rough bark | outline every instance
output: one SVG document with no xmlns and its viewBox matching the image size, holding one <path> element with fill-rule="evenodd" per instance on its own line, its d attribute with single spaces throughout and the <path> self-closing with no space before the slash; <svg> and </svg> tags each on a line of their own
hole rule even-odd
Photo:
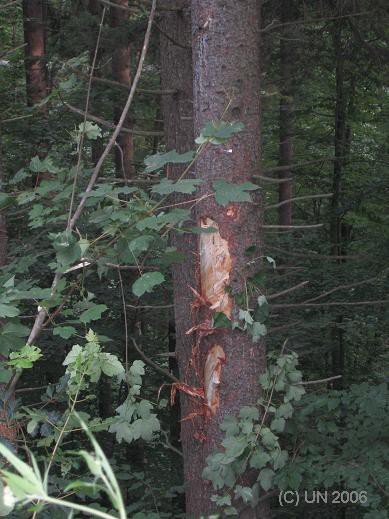
<svg viewBox="0 0 389 519">
<path fill-rule="evenodd" d="M 194 147 L 192 60 L 191 39 L 190 0 L 170 0 L 166 6 L 176 10 L 162 12 L 158 22 L 160 29 L 161 88 L 178 92 L 173 96 L 161 96 L 161 107 L 164 123 L 165 141 L 167 150 L 176 149 L 180 154 L 190 150 Z M 180 367 L 181 377 L 185 377 L 185 367 L 190 362 L 192 343 L 192 338 L 185 333 L 192 327 L 191 306 L 193 295 L 190 287 L 197 289 L 195 257 L 194 253 L 197 245 L 197 240 L 194 234 L 185 233 L 172 235 L 172 245 L 176 247 L 179 252 L 185 255 L 185 261 L 174 265 L 172 271 L 175 308 L 175 331 L 176 353 Z M 182 174 L 184 167 L 180 165 L 173 165 L 168 168 L 167 173 L 169 178 L 176 179 Z M 176 406 L 183 403 L 183 411 L 186 412 L 189 406 L 183 394 L 177 399 Z M 175 196 L 174 202 L 181 202 L 185 200 L 185 195 Z"/>
<path fill-rule="evenodd" d="M 131 46 L 128 40 L 121 31 L 119 36 L 120 41 L 112 55 L 112 70 L 113 78 L 121 84 L 128 86 L 130 89 L 131 81 Z M 128 179 L 133 173 L 133 135 L 121 133 L 117 141 L 117 145 L 115 148 L 115 161 L 117 173 L 123 175 Z M 127 20 L 128 13 L 122 9 L 111 7 L 111 26 L 120 30 Z M 120 106 L 120 97 L 118 97 L 118 102 L 114 108 L 114 114 L 115 124 L 119 120 L 122 110 L 122 106 Z M 114 3 L 126 7 L 128 6 L 128 0 L 114 0 Z M 132 124 L 129 117 L 125 125 L 130 128 Z"/>
<path fill-rule="evenodd" d="M 293 119 L 294 105 L 293 98 L 294 94 L 293 75 L 295 63 L 294 62 L 294 57 L 292 37 L 293 26 L 287 25 L 281 30 L 280 51 L 280 95 L 279 136 L 279 162 L 280 166 L 291 166 L 283 171 L 279 174 L 280 179 L 292 177 L 293 149 Z M 292 201 L 279 207 L 279 225 L 292 225 Z M 281 0 L 281 23 L 289 23 L 293 17 L 294 8 L 292 0 Z M 292 181 L 288 182 L 283 182 L 279 184 L 279 202 L 292 199 L 293 193 Z"/>
<path fill-rule="evenodd" d="M 40 103 L 47 95 L 47 83 L 45 63 L 45 42 L 44 17 L 43 0 L 23 0 L 24 37 L 27 44 L 25 48 L 26 87 L 27 93 L 27 102 L 28 106 L 33 106 Z M 40 110 L 45 111 L 47 107 L 43 106 Z"/>
<path fill-rule="evenodd" d="M 192 36 L 194 79 L 194 126 L 196 135 L 211 120 L 219 120 L 228 105 L 227 119 L 244 122 L 245 130 L 236 136 L 225 146 L 209 146 L 196 164 L 196 176 L 204 181 L 201 191 L 205 194 L 212 191 L 212 180 L 223 179 L 234 184 L 250 180 L 250 172 L 260 169 L 259 93 L 260 89 L 259 48 L 259 2 L 255 0 L 192 0 Z M 197 336 L 192 345 L 192 370 L 186 358 L 179 358 L 181 377 L 190 370 L 196 372 L 197 385 L 202 385 L 205 393 L 205 412 L 201 413 L 194 399 L 184 399 L 183 414 L 199 413 L 197 417 L 183 421 L 182 439 L 187 489 L 187 514 L 195 517 L 206 516 L 217 511 L 210 499 L 214 492 L 211 484 L 202 478 L 202 472 L 209 454 L 219 449 L 224 436 L 219 426 L 226 416 L 238 414 L 243 405 L 255 405 L 259 394 L 258 375 L 265 370 L 265 348 L 263 342 L 254 345 L 248 334 L 227 328 L 213 330 L 208 335 L 199 330 L 208 328 L 214 311 L 200 300 L 200 308 L 193 324 L 198 327 Z M 212 293 L 212 276 L 214 281 L 213 308 L 236 320 L 238 312 L 237 294 L 244 294 L 246 279 L 258 269 L 258 265 L 248 264 L 245 252 L 248 247 L 255 246 L 259 257 L 262 252 L 262 202 L 258 194 L 252 203 L 229 204 L 226 208 L 218 205 L 214 198 L 207 198 L 196 206 L 197 225 L 217 227 L 217 233 L 201 235 L 196 250 L 197 266 L 201 287 L 201 298 L 209 300 Z M 235 504 L 241 518 L 265 517 L 265 510 L 252 509 L 240 502 Z M 245 474 L 244 484 L 253 484 L 253 474 Z M 210 365 L 214 367 L 213 387 L 207 372 Z M 229 293 L 219 289 L 228 285 Z"/>
</svg>

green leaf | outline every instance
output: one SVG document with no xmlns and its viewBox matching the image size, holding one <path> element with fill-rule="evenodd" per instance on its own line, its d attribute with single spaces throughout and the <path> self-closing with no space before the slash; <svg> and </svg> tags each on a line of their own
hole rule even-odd
<svg viewBox="0 0 389 519">
<path fill-rule="evenodd" d="M 253 498 L 253 492 L 251 488 L 249 487 L 242 487 L 241 485 L 237 485 L 234 490 L 236 498 L 240 498 L 242 499 L 244 503 L 248 503 L 252 502 Z"/>
<path fill-rule="evenodd" d="M 284 397 L 284 402 L 288 402 L 292 400 L 298 401 L 302 399 L 300 398 L 305 394 L 305 390 L 302 385 L 290 385 L 288 388 L 287 392 Z"/>
<path fill-rule="evenodd" d="M 104 374 L 106 374 L 109 378 L 120 374 L 124 372 L 123 366 L 116 356 L 109 353 L 102 353 L 101 356 L 101 368 Z"/>
<path fill-rule="evenodd" d="M 143 252 L 145 252 L 149 247 L 153 240 L 155 240 L 155 237 L 151 235 L 142 235 L 144 236 L 139 236 L 134 239 L 128 244 L 128 248 L 129 248 L 132 254 L 136 258 Z"/>
<path fill-rule="evenodd" d="M 254 313 L 254 320 L 260 323 L 264 324 L 267 318 L 268 318 L 270 309 L 269 306 L 268 302 L 265 296 L 264 297 L 263 295 L 258 297 L 257 302 L 257 306 Z"/>
<path fill-rule="evenodd" d="M 216 202 L 220 205 L 225 206 L 232 202 L 251 202 L 251 195 L 246 191 L 251 191 L 259 189 L 260 187 L 250 182 L 246 182 L 239 184 L 230 183 L 223 180 L 217 180 L 213 182 L 213 187 L 215 191 L 215 198 Z"/>
<path fill-rule="evenodd" d="M 76 333 L 76 329 L 74 327 L 70 326 L 58 326 L 53 329 L 53 335 L 55 336 L 59 336 L 64 339 L 68 339 L 73 335 Z"/>
<path fill-rule="evenodd" d="M 275 455 L 273 457 L 273 464 L 274 470 L 278 470 L 282 468 L 286 465 L 288 458 L 288 452 L 284 450 L 280 451 L 276 451 Z"/>
<path fill-rule="evenodd" d="M 17 369 L 27 369 L 32 368 L 34 363 L 40 358 L 42 357 L 41 351 L 38 347 L 31 345 L 25 345 L 20 351 L 16 352 L 11 352 L 9 355 L 10 360 L 7 363 Z"/>
<path fill-rule="evenodd" d="M 244 129 L 244 125 L 239 122 L 211 121 L 200 131 L 200 136 L 196 138 L 195 142 L 198 144 L 202 144 L 208 142 L 216 145 L 225 143 L 229 139 L 236 133 L 240 132 Z"/>
<path fill-rule="evenodd" d="M 222 444 L 225 449 L 225 455 L 230 458 L 234 459 L 239 457 L 243 453 L 247 446 L 247 442 L 246 438 L 242 437 L 235 437 L 231 436 L 224 439 Z"/>
<path fill-rule="evenodd" d="M 264 451 L 255 451 L 253 455 L 251 456 L 250 461 L 250 466 L 255 469 L 262 469 L 270 460 L 271 459 L 268 453 Z"/>
<path fill-rule="evenodd" d="M 251 331 L 254 343 L 258 342 L 260 338 L 266 336 L 267 332 L 267 329 L 265 325 L 259 322 L 255 321 L 252 326 L 252 330 Z"/>
<path fill-rule="evenodd" d="M 286 422 L 284 418 L 274 418 L 271 422 L 270 426 L 271 430 L 279 433 L 283 432 L 285 428 Z"/>
<path fill-rule="evenodd" d="M 31 159 L 29 166 L 29 169 L 33 172 L 38 173 L 43 172 L 47 172 L 54 173 L 58 172 L 58 168 L 53 165 L 51 160 L 48 156 L 43 160 L 42 160 L 37 156 L 36 156 Z"/>
<path fill-rule="evenodd" d="M 262 488 L 267 492 L 272 486 L 272 481 L 275 474 L 274 471 L 268 468 L 265 468 L 260 471 L 258 478 L 258 480 Z"/>
<path fill-rule="evenodd" d="M 214 316 L 213 317 L 213 328 L 231 328 L 231 323 L 230 319 L 226 316 L 224 312 L 215 312 Z"/>
<path fill-rule="evenodd" d="M 146 166 L 145 172 L 148 173 L 161 169 L 168 163 L 187 163 L 192 161 L 194 157 L 194 151 L 189 151 L 183 154 L 178 154 L 174 149 L 168 152 L 163 154 L 156 154 L 145 158 L 144 162 Z"/>
<path fill-rule="evenodd" d="M 14 317 L 18 315 L 20 313 L 18 308 L 14 306 L 1 303 L 0 304 L 0 316 L 1 318 L 10 317 Z"/>
<path fill-rule="evenodd" d="M 239 416 L 240 418 L 254 421 L 259 419 L 259 410 L 255 407 L 245 406 L 240 409 Z"/>
<path fill-rule="evenodd" d="M 196 190 L 198 185 L 202 183 L 202 180 L 198 179 L 188 179 L 180 180 L 175 182 L 171 180 L 165 178 L 160 181 L 160 183 L 154 186 L 151 191 L 158 194 L 162 195 L 166 195 L 177 192 L 175 193 L 191 194 Z"/>
<path fill-rule="evenodd" d="M 159 272 L 149 272 L 144 274 L 139 278 L 135 282 L 132 286 L 132 291 L 137 297 L 141 297 L 143 295 L 147 292 L 151 292 L 157 286 L 164 282 L 165 280 L 164 276 Z"/>
<path fill-rule="evenodd" d="M 66 231 L 56 234 L 51 234 L 50 236 L 53 240 L 53 246 L 56 252 L 58 264 L 63 267 L 67 267 L 68 266 L 77 260 L 81 258 L 81 248 L 79 243 L 76 237 L 71 231 Z"/>
<path fill-rule="evenodd" d="M 80 136 L 84 131 L 85 137 L 85 138 L 91 140 L 95 140 L 101 137 L 102 136 L 102 132 L 99 126 L 95 123 L 88 121 L 86 121 L 79 124 L 78 132 Z"/>
<path fill-rule="evenodd" d="M 104 312 L 109 309 L 106 305 L 102 304 L 97 304 L 99 305 L 95 305 L 88 309 L 83 312 L 82 313 L 79 318 L 82 323 L 86 324 L 92 321 L 94 321 L 100 319 L 103 312 Z"/>
</svg>

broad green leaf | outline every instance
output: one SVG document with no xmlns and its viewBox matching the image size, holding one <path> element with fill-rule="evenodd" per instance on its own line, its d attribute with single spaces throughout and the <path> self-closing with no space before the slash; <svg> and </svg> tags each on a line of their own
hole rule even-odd
<svg viewBox="0 0 389 519">
<path fill-rule="evenodd" d="M 14 306 L 1 303 L 0 304 L 0 316 L 1 318 L 10 317 L 14 317 L 18 315 L 20 313 L 18 308 Z"/>
<path fill-rule="evenodd" d="M 267 333 L 267 329 L 265 325 L 259 322 L 255 321 L 252 326 L 252 333 L 253 341 L 254 343 L 258 342 L 260 338 L 265 336 Z"/>
<path fill-rule="evenodd" d="M 73 263 L 77 260 L 81 258 L 81 248 L 79 243 L 75 235 L 69 231 L 65 231 L 57 234 L 51 234 L 50 236 L 53 240 L 53 246 L 56 252 L 58 262 L 62 267 L 66 267 Z"/>
<path fill-rule="evenodd" d="M 251 488 L 249 487 L 242 487 L 241 485 L 237 485 L 234 490 L 236 498 L 240 498 L 242 499 L 244 503 L 248 503 L 252 502 L 253 498 L 253 492 Z"/>
<path fill-rule="evenodd" d="M 223 144 L 235 134 L 240 132 L 244 129 L 244 125 L 239 122 L 211 121 L 200 131 L 200 136 L 196 138 L 195 142 L 198 144 L 202 144 L 208 142 L 214 144 Z"/>
<path fill-rule="evenodd" d="M 260 471 L 258 478 L 258 480 L 262 488 L 267 492 L 272 486 L 272 481 L 275 474 L 276 473 L 272 470 L 268 468 L 265 468 Z"/>
<path fill-rule="evenodd" d="M 111 377 L 118 375 L 124 371 L 123 366 L 116 356 L 109 353 L 101 353 L 101 368 L 104 374 Z"/>
<path fill-rule="evenodd" d="M 192 161 L 194 157 L 194 151 L 189 151 L 183 154 L 178 154 L 174 149 L 168 152 L 163 154 L 156 154 L 145 158 L 144 162 L 146 166 L 145 171 L 147 173 L 162 169 L 166 164 L 171 163 L 188 163 Z"/>
<path fill-rule="evenodd" d="M 176 193 L 191 194 L 196 190 L 198 185 L 202 183 L 202 180 L 198 179 L 188 179 L 180 180 L 175 182 L 166 178 L 161 180 L 159 184 L 152 187 L 152 192 L 162 195 L 167 195 L 176 192 Z"/>
<path fill-rule="evenodd" d="M 137 297 L 141 297 L 143 295 L 147 292 L 151 292 L 157 286 L 164 282 L 165 280 L 164 276 L 159 272 L 149 272 L 144 274 L 133 283 L 132 287 L 132 291 Z"/>
<path fill-rule="evenodd" d="M 90 121 L 86 121 L 79 124 L 78 131 L 79 135 L 81 135 L 84 131 L 85 137 L 85 138 L 91 140 L 95 140 L 101 137 L 102 133 L 101 129 L 97 124 Z"/>
<path fill-rule="evenodd" d="M 270 460 L 271 459 L 269 454 L 268 453 L 264 451 L 260 451 L 256 450 L 250 459 L 250 466 L 255 469 L 262 469 Z"/>
<path fill-rule="evenodd" d="M 97 304 L 99 305 L 95 305 L 88 309 L 83 312 L 82 313 L 79 318 L 82 323 L 86 324 L 92 321 L 99 320 L 101 317 L 102 313 L 109 309 L 108 308 L 107 306 L 103 304 Z"/>
<path fill-rule="evenodd" d="M 42 357 L 41 351 L 38 347 L 31 345 L 26 345 L 19 351 L 9 353 L 9 359 L 8 364 L 12 366 L 17 369 L 27 369 L 32 368 L 34 363 L 40 358 Z"/>
<path fill-rule="evenodd" d="M 271 430 L 276 432 L 279 433 L 283 432 L 285 428 L 286 422 L 284 418 L 280 417 L 281 418 L 275 418 L 271 421 L 270 426 Z"/>
<path fill-rule="evenodd" d="M 260 187 L 250 182 L 246 182 L 239 184 L 230 183 L 223 180 L 217 180 L 213 182 L 213 186 L 215 193 L 215 198 L 216 202 L 220 205 L 225 206 L 232 202 L 251 202 L 251 195 L 246 191 L 251 191 L 259 189 Z"/>
<path fill-rule="evenodd" d="M 56 326 L 53 330 L 53 335 L 55 336 L 59 336 L 64 339 L 68 339 L 73 335 L 76 333 L 76 329 L 74 327 L 70 326 Z"/>
</svg>

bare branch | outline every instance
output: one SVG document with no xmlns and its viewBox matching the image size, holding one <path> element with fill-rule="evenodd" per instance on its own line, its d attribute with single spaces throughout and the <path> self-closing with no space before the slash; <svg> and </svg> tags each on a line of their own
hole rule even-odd
<svg viewBox="0 0 389 519">
<path fill-rule="evenodd" d="M 89 113 L 87 115 L 82 109 L 75 107 L 64 101 L 62 102 L 69 110 L 82 116 L 86 116 L 87 119 L 97 123 L 105 127 L 116 130 L 117 126 L 113 123 L 105 120 L 99 117 L 93 115 Z M 120 132 L 130 134 L 142 136 L 162 136 L 165 134 L 161 131 L 157 131 L 141 130 L 127 128 L 123 126 L 120 128 Z"/>
<path fill-rule="evenodd" d="M 262 227 L 265 229 L 311 229 L 323 227 L 324 224 L 314 224 L 312 225 L 263 225 Z"/>
<path fill-rule="evenodd" d="M 294 197 L 275 204 L 268 205 L 263 208 L 267 210 L 281 207 L 282 206 L 291 202 L 293 202 L 303 200 L 327 198 L 331 198 L 333 196 L 333 192 L 328 194 L 306 195 L 298 197 Z"/>
<path fill-rule="evenodd" d="M 265 297 L 269 300 L 275 299 L 281 296 L 285 295 L 289 293 L 297 290 L 304 287 L 308 284 L 309 284 L 309 281 L 305 281 L 300 283 L 299 284 L 282 291 L 277 293 L 271 294 Z"/>
<path fill-rule="evenodd" d="M 271 305 L 272 308 L 278 308 L 278 309 L 299 307 L 304 308 L 311 308 L 327 306 L 354 306 L 369 305 L 384 304 L 389 303 L 389 300 L 366 300 L 368 301 L 346 302 L 334 302 L 312 303 L 301 303 L 279 304 Z"/>
<path fill-rule="evenodd" d="M 319 384 L 326 383 L 333 380 L 337 379 L 342 378 L 342 375 L 335 375 L 337 376 L 333 376 L 323 379 L 321 379 L 309 381 L 302 381 L 297 383 L 297 385 L 314 385 Z"/>
<path fill-rule="evenodd" d="M 138 88 L 137 91 L 138 94 L 159 95 L 173 95 L 177 93 L 177 90 L 148 89 Z M 128 91 L 128 86 L 124 84 L 117 81 L 98 77 L 94 76 L 92 79 L 93 82 L 96 82 L 110 86 L 117 87 Z M 82 72 L 74 70 L 75 74 L 86 79 L 88 76 Z"/>
<path fill-rule="evenodd" d="M 157 372 L 163 375 L 171 380 L 176 383 L 180 382 L 181 381 L 168 371 L 161 367 L 148 357 L 147 357 L 143 351 L 138 345 L 136 341 L 133 337 L 131 337 L 134 347 L 145 363 L 151 367 Z"/>
</svg>

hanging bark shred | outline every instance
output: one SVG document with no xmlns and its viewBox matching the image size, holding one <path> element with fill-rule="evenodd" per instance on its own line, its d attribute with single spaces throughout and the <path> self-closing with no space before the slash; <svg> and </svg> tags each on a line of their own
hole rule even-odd
<svg viewBox="0 0 389 519">
<path fill-rule="evenodd" d="M 210 309 L 218 312 L 222 312 L 229 318 L 231 318 L 232 310 L 232 300 L 225 288 L 229 285 L 232 264 L 227 241 L 221 237 L 217 223 L 209 218 L 201 218 L 201 227 L 205 229 L 214 228 L 216 232 L 208 233 L 205 232 L 200 235 L 200 266 L 201 288 L 202 296 L 211 304 Z"/>
<path fill-rule="evenodd" d="M 204 386 L 205 396 L 208 408 L 211 415 L 215 415 L 219 406 L 219 387 L 221 380 L 221 375 L 222 365 L 226 362 L 226 357 L 223 349 L 218 345 L 214 345 L 208 352 L 205 364 L 204 373 Z"/>
</svg>

